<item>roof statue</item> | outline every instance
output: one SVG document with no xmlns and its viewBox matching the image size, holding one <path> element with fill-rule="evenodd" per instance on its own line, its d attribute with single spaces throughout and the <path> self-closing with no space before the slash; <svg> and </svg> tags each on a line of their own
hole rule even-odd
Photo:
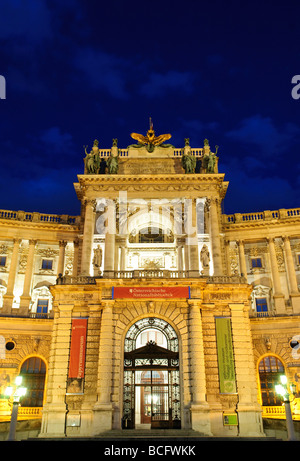
<svg viewBox="0 0 300 461">
<path fill-rule="evenodd" d="M 150 116 L 150 127 L 148 131 L 147 132 L 146 136 L 136 133 L 131 133 L 131 137 L 139 142 L 136 144 L 128 146 L 128 147 L 132 147 L 139 148 L 145 146 L 148 152 L 153 152 L 156 146 L 165 147 L 172 147 L 170 146 L 172 145 L 168 144 L 163 145 L 164 141 L 165 141 L 171 138 L 171 134 L 163 134 L 159 136 L 155 136 L 155 132 L 153 128 L 153 124 Z"/>
</svg>

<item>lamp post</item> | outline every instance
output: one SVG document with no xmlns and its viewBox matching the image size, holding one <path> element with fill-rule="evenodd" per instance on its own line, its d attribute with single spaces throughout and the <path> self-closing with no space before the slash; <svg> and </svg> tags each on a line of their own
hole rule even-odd
<svg viewBox="0 0 300 461">
<path fill-rule="evenodd" d="M 16 427 L 17 422 L 18 410 L 20 398 L 26 394 L 27 390 L 26 388 L 21 386 L 22 382 L 22 376 L 17 376 L 15 380 L 15 387 L 11 386 L 7 387 L 5 391 L 5 395 L 9 397 L 13 396 L 13 404 L 11 417 L 10 428 L 8 437 L 7 441 L 14 441 L 15 439 Z"/>
<path fill-rule="evenodd" d="M 285 408 L 286 417 L 286 421 L 288 436 L 288 440 L 291 441 L 296 441 L 291 410 L 289 397 L 289 393 L 287 389 L 287 378 L 285 375 L 281 375 L 280 378 L 281 384 L 279 384 L 275 385 L 275 392 L 280 395 L 282 396 L 284 402 Z"/>
</svg>

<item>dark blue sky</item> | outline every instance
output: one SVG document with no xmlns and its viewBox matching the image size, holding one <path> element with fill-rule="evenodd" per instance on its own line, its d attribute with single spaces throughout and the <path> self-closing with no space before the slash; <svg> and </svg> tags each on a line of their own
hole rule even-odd
<svg viewBox="0 0 300 461">
<path fill-rule="evenodd" d="M 299 207 L 300 171 L 298 159 L 300 152 L 300 101 L 292 98 L 292 77 L 300 74 L 300 5 L 298 0 L 222 1 L 142 1 L 40 0 L 0 0 L 0 74 L 6 79 L 6 99 L 0 99 L 0 150 L 1 156 L 0 209 L 4 209 L 73 214 L 79 214 L 79 204 L 73 186 L 83 169 L 84 145 L 92 146 L 94 139 L 98 138 L 100 148 L 110 148 L 114 137 L 119 139 L 119 147 L 125 148 L 132 143 L 130 132 L 146 133 L 151 115 L 156 134 L 172 133 L 171 143 L 182 148 L 188 136 L 192 147 L 202 147 L 204 138 L 208 138 L 212 147 L 219 145 L 219 172 L 224 172 L 230 184 L 223 209 L 228 213 Z"/>
</svg>

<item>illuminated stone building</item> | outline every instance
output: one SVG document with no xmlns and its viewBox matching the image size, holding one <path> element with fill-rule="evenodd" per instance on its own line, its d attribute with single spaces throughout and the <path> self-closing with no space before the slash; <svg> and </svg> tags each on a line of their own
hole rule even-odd
<svg viewBox="0 0 300 461">
<path fill-rule="evenodd" d="M 204 436 L 264 436 L 263 417 L 284 418 L 283 408 L 273 389 L 280 373 L 285 373 L 296 391 L 292 406 L 294 418 L 299 420 L 299 343 L 300 297 L 298 289 L 300 273 L 300 209 L 255 212 L 247 214 L 224 215 L 220 209 L 229 185 L 219 171 L 217 145 L 212 154 L 208 139 L 201 148 L 192 148 L 186 138 L 184 147 L 178 148 L 166 143 L 171 135 L 156 136 L 151 125 L 146 136 L 131 134 L 138 143 L 121 150 L 114 139 L 111 149 L 99 149 L 97 140 L 84 159 L 84 171 L 73 186 L 81 203 L 81 215 L 76 217 L 7 211 L 0 211 L 0 293 L 1 385 L 0 418 L 9 419 L 9 408 L 4 395 L 5 386 L 19 374 L 24 376 L 28 391 L 19 410 L 20 419 L 42 417 L 40 436 L 45 437 L 95 437 L 107 431 L 158 428 L 196 431 Z"/>
</svg>

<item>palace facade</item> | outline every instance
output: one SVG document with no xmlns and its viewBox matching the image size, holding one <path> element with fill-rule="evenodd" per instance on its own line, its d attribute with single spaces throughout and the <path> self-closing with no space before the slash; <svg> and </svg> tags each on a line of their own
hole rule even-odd
<svg viewBox="0 0 300 461">
<path fill-rule="evenodd" d="M 264 436 L 263 418 L 284 418 L 284 408 L 273 387 L 283 373 L 294 388 L 291 395 L 293 419 L 300 420 L 299 390 L 300 368 L 300 208 L 227 215 L 222 214 L 221 208 L 228 186 L 223 174 L 219 173 L 217 147 L 213 153 L 206 139 L 202 148 L 191 148 L 187 138 L 182 149 L 165 143 L 171 135 L 155 136 L 152 124 L 146 136 L 131 134 L 138 143 L 121 150 L 114 139 L 111 149 L 99 149 L 97 140 L 84 159 L 84 171 L 73 186 L 81 203 L 81 216 L 53 215 L 0 210 L 0 419 L 6 422 L 10 417 L 10 405 L 5 395 L 5 387 L 21 374 L 28 391 L 19 408 L 20 419 L 41 418 L 41 437 L 92 437 L 115 429 L 162 428 L 196 431 L 205 436 Z"/>
</svg>

